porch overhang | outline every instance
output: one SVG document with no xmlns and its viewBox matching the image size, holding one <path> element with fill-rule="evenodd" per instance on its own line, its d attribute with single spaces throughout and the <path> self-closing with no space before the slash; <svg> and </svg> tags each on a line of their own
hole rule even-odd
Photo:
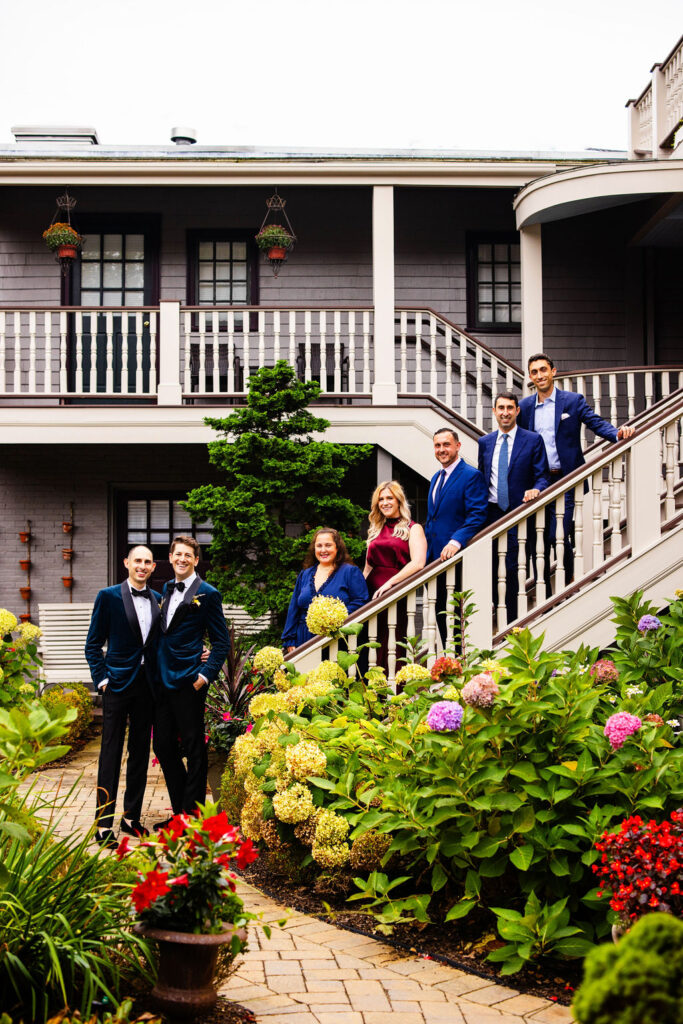
<svg viewBox="0 0 683 1024">
<path fill-rule="evenodd" d="M 671 159 L 664 160 L 645 160 L 579 167 L 559 171 L 536 179 L 522 188 L 514 202 L 518 229 L 568 218 L 665 194 L 683 193 L 683 160 Z"/>
</svg>

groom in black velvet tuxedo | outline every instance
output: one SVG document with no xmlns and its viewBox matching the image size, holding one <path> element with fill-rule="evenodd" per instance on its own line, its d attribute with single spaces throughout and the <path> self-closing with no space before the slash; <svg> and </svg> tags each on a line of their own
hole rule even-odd
<svg viewBox="0 0 683 1024">
<path fill-rule="evenodd" d="M 160 618 L 160 595 L 148 588 L 147 581 L 156 567 L 150 548 L 140 545 L 131 548 L 124 563 L 129 575 L 123 583 L 100 590 L 96 599 L 86 643 L 85 652 L 93 681 L 103 699 L 102 739 L 98 769 L 96 814 L 99 828 L 96 839 L 104 847 L 116 847 L 113 824 L 126 728 L 128 724 L 128 759 L 121 831 L 133 835 L 149 835 L 140 821 L 148 768 L 155 693 L 156 665 L 156 648 Z"/>
<path fill-rule="evenodd" d="M 208 685 L 215 680 L 228 654 L 230 641 L 219 592 L 199 577 L 196 572 L 201 549 L 195 538 L 181 535 L 172 541 L 169 558 L 174 571 L 174 579 L 164 586 L 161 613 L 161 628 L 158 653 L 158 667 L 161 685 L 155 711 L 153 745 L 164 775 L 174 814 L 193 811 L 198 803 L 206 801 L 207 759 L 205 739 L 204 710 Z M 203 639 L 207 633 L 211 644 L 211 651 L 207 661 L 202 663 Z M 155 824 L 156 830 L 166 823 Z"/>
</svg>

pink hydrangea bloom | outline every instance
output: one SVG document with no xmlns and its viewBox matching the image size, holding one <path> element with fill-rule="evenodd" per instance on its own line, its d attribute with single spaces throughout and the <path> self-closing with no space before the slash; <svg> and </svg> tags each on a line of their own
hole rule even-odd
<svg viewBox="0 0 683 1024">
<path fill-rule="evenodd" d="M 607 719 L 604 729 L 604 734 L 608 739 L 611 745 L 614 750 L 619 749 L 623 744 L 627 738 L 639 730 L 642 725 L 641 719 L 639 717 L 626 712 L 618 712 Z"/>
<path fill-rule="evenodd" d="M 486 672 L 475 675 L 463 688 L 461 692 L 463 700 L 470 706 L 479 707 L 489 707 L 493 705 L 495 698 L 500 692 L 499 688 L 493 677 L 490 673 Z"/>
<path fill-rule="evenodd" d="M 590 670 L 590 674 L 597 679 L 598 682 L 605 683 L 609 683 L 617 681 L 619 677 L 619 672 L 614 662 L 609 659 L 600 659 L 594 663 Z"/>
</svg>

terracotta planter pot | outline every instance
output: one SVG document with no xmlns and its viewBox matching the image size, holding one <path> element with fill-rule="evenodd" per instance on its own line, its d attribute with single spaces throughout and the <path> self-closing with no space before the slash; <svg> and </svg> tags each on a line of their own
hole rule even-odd
<svg viewBox="0 0 683 1024">
<path fill-rule="evenodd" d="M 73 548 L 62 548 L 62 556 L 65 561 L 70 562 L 73 556 Z"/>
<path fill-rule="evenodd" d="M 25 586 L 20 588 L 20 593 L 22 600 L 28 601 L 30 597 L 31 593 L 31 586 Z"/>
<path fill-rule="evenodd" d="M 73 577 L 69 576 L 62 576 L 62 581 L 65 588 L 69 589 L 73 587 Z"/>
<path fill-rule="evenodd" d="M 19 618 L 22 623 L 29 622 L 30 622 L 31 618 L 31 617 L 30 613 L 23 613 L 21 614 L 20 614 Z"/>
<path fill-rule="evenodd" d="M 64 533 L 71 533 L 73 528 L 73 521 L 62 521 L 62 528 Z"/>
<path fill-rule="evenodd" d="M 31 563 L 29 559 L 23 559 L 19 561 L 20 569 L 25 572 L 29 570 Z"/>
<path fill-rule="evenodd" d="M 75 259 L 77 254 L 77 246 L 64 244 L 57 247 L 57 254 L 59 259 Z"/>
<path fill-rule="evenodd" d="M 214 1006 L 217 1000 L 217 994 L 213 983 L 219 947 L 230 942 L 235 934 L 245 943 L 247 937 L 246 929 L 231 928 L 219 934 L 206 935 L 152 928 L 141 924 L 135 924 L 135 932 L 158 943 L 159 953 L 158 978 L 151 995 L 154 1005 L 168 1014 L 173 1019 L 195 1019 L 198 1015 Z"/>
<path fill-rule="evenodd" d="M 31 535 L 29 531 L 19 531 L 19 538 L 22 543 L 28 543 Z"/>
<path fill-rule="evenodd" d="M 287 251 L 285 247 L 279 246 L 272 246 L 267 253 L 267 258 L 271 260 L 284 260 L 286 256 Z"/>
</svg>

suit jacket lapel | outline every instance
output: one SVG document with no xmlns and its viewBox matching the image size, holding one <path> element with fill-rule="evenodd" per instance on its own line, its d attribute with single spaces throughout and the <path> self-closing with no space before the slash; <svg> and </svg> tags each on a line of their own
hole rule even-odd
<svg viewBox="0 0 683 1024">
<path fill-rule="evenodd" d="M 150 631 L 148 637 L 152 635 L 152 633 L 161 614 L 159 606 L 155 597 L 153 595 L 150 600 L 151 610 L 151 622 Z"/>
<path fill-rule="evenodd" d="M 555 432 L 556 437 L 561 420 L 562 414 L 564 410 L 564 393 L 555 387 Z"/>
<path fill-rule="evenodd" d="M 138 618 L 134 606 L 134 601 L 128 584 L 125 580 L 121 585 L 121 594 L 126 617 L 132 632 L 142 646 L 143 640 Z"/>
<path fill-rule="evenodd" d="M 518 428 L 515 437 L 511 452 L 509 456 L 508 469 L 508 477 L 516 460 L 517 455 L 521 453 L 525 443 L 523 435 L 520 434 L 520 428 Z"/>
<path fill-rule="evenodd" d="M 169 623 L 167 619 L 166 631 L 175 628 L 184 618 L 187 613 L 192 602 L 203 581 L 197 574 L 191 586 L 184 591 L 182 602 L 177 607 L 173 616 Z"/>
<path fill-rule="evenodd" d="M 455 468 L 445 479 L 440 491 L 435 507 L 435 512 L 439 507 L 446 491 L 452 485 L 453 481 L 459 473 L 462 467 L 463 463 L 461 459 Z"/>
</svg>

